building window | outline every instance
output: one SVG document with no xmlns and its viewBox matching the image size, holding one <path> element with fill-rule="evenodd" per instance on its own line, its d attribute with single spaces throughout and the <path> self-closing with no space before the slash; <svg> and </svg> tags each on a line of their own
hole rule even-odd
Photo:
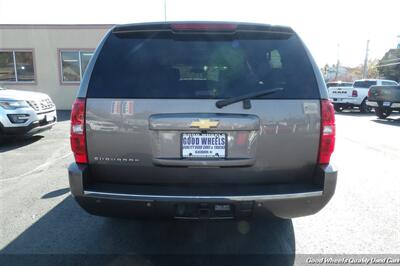
<svg viewBox="0 0 400 266">
<path fill-rule="evenodd" d="M 35 73 L 33 59 L 33 51 L 11 51 L 0 51 L 0 82 L 20 82 L 33 83 L 35 80 Z"/>
<path fill-rule="evenodd" d="M 92 51 L 76 51 L 66 50 L 60 52 L 61 64 L 61 79 L 62 83 L 79 83 L 81 80 L 89 62 L 91 57 L 92 57 L 93 53 Z"/>
</svg>

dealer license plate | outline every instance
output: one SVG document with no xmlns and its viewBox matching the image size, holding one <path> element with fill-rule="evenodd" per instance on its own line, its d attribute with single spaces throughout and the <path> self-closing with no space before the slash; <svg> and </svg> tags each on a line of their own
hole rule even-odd
<svg viewBox="0 0 400 266">
<path fill-rule="evenodd" d="M 226 157 L 226 134 L 220 133 L 211 133 L 207 134 L 193 133 L 183 133 L 181 136 L 181 153 L 183 158 L 213 158 L 217 159 Z"/>
<path fill-rule="evenodd" d="M 54 117 L 50 115 L 46 115 L 45 118 L 46 122 L 52 122 L 54 119 Z"/>
</svg>

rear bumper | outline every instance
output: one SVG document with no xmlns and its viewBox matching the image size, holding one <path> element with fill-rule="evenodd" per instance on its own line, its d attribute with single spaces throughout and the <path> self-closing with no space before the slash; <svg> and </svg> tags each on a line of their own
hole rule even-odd
<svg viewBox="0 0 400 266">
<path fill-rule="evenodd" d="M 25 123 L 21 125 L 17 124 L 13 124 L 9 122 L 5 123 L 4 124 L 0 122 L 0 133 L 6 136 L 31 135 L 37 134 L 44 131 L 51 129 L 57 122 L 57 118 L 56 111 L 52 110 L 53 111 L 46 112 L 39 115 L 35 113 L 36 117 L 35 118 L 31 115 L 30 119 Z M 47 120 L 46 117 L 47 115 L 51 117 L 51 120 Z"/>
<path fill-rule="evenodd" d="M 369 101 L 367 101 L 367 105 L 371 107 L 383 107 L 383 102 Z M 385 108 L 389 108 L 396 109 L 400 108 L 400 103 L 391 103 L 390 106 L 385 106 Z"/>
<path fill-rule="evenodd" d="M 56 120 L 52 122 L 47 123 L 44 125 L 40 125 L 35 123 L 28 126 L 20 127 L 14 127 L 10 128 L 4 127 L 1 128 L 2 132 L 5 136 L 17 136 L 24 135 L 28 136 L 36 134 L 38 134 L 44 131 L 49 130 L 56 124 Z"/>
<path fill-rule="evenodd" d="M 366 104 L 368 105 L 366 106 L 373 107 L 378 107 L 378 103 L 376 102 L 369 101 L 367 100 Z"/>
<path fill-rule="evenodd" d="M 360 99 L 356 98 L 333 98 L 331 99 L 332 103 L 339 105 L 356 106 L 360 106 L 361 104 Z"/>
<path fill-rule="evenodd" d="M 217 219 L 240 218 L 252 216 L 273 216 L 283 218 L 290 218 L 310 215 L 319 211 L 329 202 L 335 191 L 337 175 L 337 170 L 331 165 L 320 167 L 316 172 L 315 185 L 303 185 L 295 184 L 289 185 L 263 186 L 258 186 L 251 190 L 230 193 L 229 189 L 216 193 L 214 189 L 208 192 L 203 191 L 191 191 L 187 188 L 180 191 L 175 188 L 170 190 L 163 188 L 158 190 L 144 186 L 136 186 L 127 192 L 122 185 L 105 184 L 98 186 L 88 184 L 88 173 L 87 166 L 73 163 L 69 168 L 69 181 L 72 194 L 82 208 L 92 214 L 106 216 L 136 217 L 140 218 L 151 217 L 162 217 L 192 219 Z"/>
</svg>

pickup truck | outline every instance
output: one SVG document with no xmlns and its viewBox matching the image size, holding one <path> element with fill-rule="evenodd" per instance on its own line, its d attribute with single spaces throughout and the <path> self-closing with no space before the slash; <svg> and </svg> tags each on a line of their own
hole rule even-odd
<svg viewBox="0 0 400 266">
<path fill-rule="evenodd" d="M 361 113 L 366 113 L 371 111 L 371 107 L 367 105 L 368 92 L 370 87 L 376 85 L 380 86 L 385 85 L 398 85 L 397 82 L 391 80 L 375 79 L 363 79 L 361 80 L 356 80 L 352 87 L 338 87 L 330 88 L 328 92 L 329 93 L 329 97 L 333 103 L 336 111 L 339 112 L 345 109 L 351 109 L 355 107 L 359 108 Z"/>
<path fill-rule="evenodd" d="M 371 107 L 375 108 L 375 113 L 379 118 L 383 119 L 389 116 L 392 112 L 394 110 L 400 111 L 400 86 L 372 86 L 368 93 L 368 98 L 367 105 Z"/>
</svg>

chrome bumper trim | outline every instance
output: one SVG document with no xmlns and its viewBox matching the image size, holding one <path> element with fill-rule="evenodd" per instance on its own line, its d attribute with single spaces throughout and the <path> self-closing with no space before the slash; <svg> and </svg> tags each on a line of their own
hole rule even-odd
<svg viewBox="0 0 400 266">
<path fill-rule="evenodd" d="M 170 166 L 175 166 L 198 167 L 223 167 L 244 166 L 248 166 L 252 165 L 256 162 L 255 158 L 234 159 L 218 160 L 196 160 L 168 159 L 153 158 L 153 163 L 157 165 Z"/>
<path fill-rule="evenodd" d="M 49 129 L 54 126 L 57 122 L 58 121 L 53 121 L 55 122 L 52 122 L 42 126 L 35 127 L 30 130 L 26 133 L 27 135 L 32 134 L 38 133 Z"/>
<path fill-rule="evenodd" d="M 249 201 L 260 200 L 258 201 L 267 200 L 275 200 L 292 199 L 296 199 L 314 197 L 318 197 L 323 195 L 323 191 L 317 191 L 297 193 L 280 194 L 270 195 L 262 195 L 228 196 L 203 196 L 175 195 L 147 195 L 135 194 L 113 193 L 106 192 L 88 191 L 84 191 L 84 196 L 92 197 L 97 198 L 106 198 L 126 200 L 142 200 L 146 199 L 153 200 L 214 200 L 212 201 L 218 200 L 225 201 L 223 200 L 236 201 Z"/>
<path fill-rule="evenodd" d="M 378 103 L 376 102 L 367 101 L 367 103 L 366 101 L 367 106 L 376 107 L 378 107 Z"/>
</svg>

